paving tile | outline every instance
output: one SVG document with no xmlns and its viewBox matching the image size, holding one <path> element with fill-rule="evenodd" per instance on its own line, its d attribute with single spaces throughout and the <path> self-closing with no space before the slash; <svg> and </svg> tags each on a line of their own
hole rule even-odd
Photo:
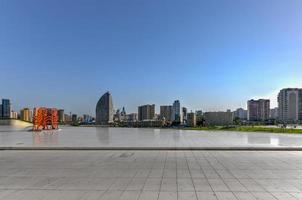
<svg viewBox="0 0 302 200">
<path fill-rule="evenodd" d="M 139 200 L 157 200 L 159 195 L 159 192 L 147 191 L 143 191 L 140 195 Z"/>
<path fill-rule="evenodd" d="M 177 192 L 161 192 L 160 191 L 158 200 L 176 200 L 177 198 Z"/>
<path fill-rule="evenodd" d="M 236 196 L 238 200 L 256 200 L 256 196 L 255 198 L 251 193 L 247 192 L 233 192 L 235 196 Z"/>
<path fill-rule="evenodd" d="M 178 192 L 178 200 L 197 200 L 197 197 L 195 192 Z"/>
<path fill-rule="evenodd" d="M 120 198 L 120 200 L 136 200 L 138 199 L 141 192 L 142 191 L 127 191 L 123 192 Z"/>
<path fill-rule="evenodd" d="M 198 200 L 217 200 L 216 194 L 213 192 L 197 192 Z"/>
<path fill-rule="evenodd" d="M 215 192 L 216 195 L 218 200 L 237 200 L 237 199 L 232 192 Z"/>
<path fill-rule="evenodd" d="M 272 195 L 279 200 L 296 200 L 296 198 L 290 194 L 289 193 L 279 192 L 273 192 Z"/>
<path fill-rule="evenodd" d="M 252 193 L 257 200 L 276 200 L 276 198 L 274 196 L 267 192 L 252 192 Z"/>
<path fill-rule="evenodd" d="M 230 191 L 229 189 L 223 181 L 222 179 L 208 179 L 209 183 L 210 184 L 212 189 L 216 192 L 216 191 L 223 192 Z"/>
</svg>

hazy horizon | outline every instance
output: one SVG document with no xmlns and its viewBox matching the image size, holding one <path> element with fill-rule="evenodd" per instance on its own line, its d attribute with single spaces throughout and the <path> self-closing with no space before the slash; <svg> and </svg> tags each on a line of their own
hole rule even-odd
<svg viewBox="0 0 302 200">
<path fill-rule="evenodd" d="M 107 91 L 111 91 L 115 109 L 125 107 L 128 113 L 137 112 L 137 106 L 145 104 L 156 104 L 157 113 L 160 105 L 171 105 L 175 99 L 180 100 L 181 105 L 193 110 L 214 111 L 246 107 L 247 100 L 254 98 L 270 98 L 272 108 L 277 106 L 276 95 L 280 89 L 288 87 L 302 87 L 301 73 L 302 69 L 302 1 L 298 0 L 283 1 L 279 0 L 232 1 L 224 0 L 193 1 L 175 0 L 159 0 L 151 1 L 141 0 L 125 1 L 119 0 L 107 1 L 57 0 L 49 1 L 27 0 L 1 0 L 0 5 L 0 98 L 11 98 L 14 110 L 18 111 L 24 107 L 45 106 L 62 108 L 69 112 L 81 114 L 87 113 L 94 115 L 95 106 L 101 95 Z"/>
</svg>

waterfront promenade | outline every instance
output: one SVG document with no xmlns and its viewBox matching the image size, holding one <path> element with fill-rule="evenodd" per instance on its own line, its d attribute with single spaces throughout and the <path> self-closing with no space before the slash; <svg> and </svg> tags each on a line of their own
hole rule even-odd
<svg viewBox="0 0 302 200">
<path fill-rule="evenodd" d="M 292 151 L 302 147 L 302 135 L 296 134 L 279 134 L 242 132 L 200 131 L 169 129 L 106 128 L 96 127 L 62 127 L 57 131 L 31 132 L 27 128 L 11 126 L 0 126 L 0 200 L 296 200 L 302 199 L 302 151 Z"/>
</svg>

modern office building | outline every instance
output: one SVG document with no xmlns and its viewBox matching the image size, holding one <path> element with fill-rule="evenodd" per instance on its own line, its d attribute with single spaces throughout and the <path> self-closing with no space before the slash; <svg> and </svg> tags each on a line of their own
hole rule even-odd
<svg viewBox="0 0 302 200">
<path fill-rule="evenodd" d="M 225 112 L 205 112 L 203 116 L 204 116 L 205 122 L 206 125 L 211 126 L 216 126 L 214 125 L 221 126 L 229 125 L 233 124 L 233 113 L 229 111 Z"/>
<path fill-rule="evenodd" d="M 138 107 L 138 121 L 150 120 L 154 120 L 155 116 L 155 104 L 149 105 L 148 103 L 147 105 L 143 105 Z"/>
<path fill-rule="evenodd" d="M 29 108 L 23 108 L 20 112 L 20 119 L 27 122 L 32 122 L 32 117 L 31 112 Z"/>
<path fill-rule="evenodd" d="M 232 114 L 234 114 L 234 118 L 238 118 L 242 120 L 246 120 L 247 118 L 247 110 L 246 110 L 242 108 L 235 109 L 237 110 Z"/>
<path fill-rule="evenodd" d="M 179 122 L 181 122 L 181 109 L 179 100 L 175 100 L 172 107 L 172 121 Z"/>
<path fill-rule="evenodd" d="M 2 115 L 1 117 L 5 119 L 9 119 L 10 118 L 11 108 L 10 100 L 8 99 L 2 99 Z"/>
<path fill-rule="evenodd" d="M 164 119 L 166 121 L 172 121 L 172 106 L 170 105 L 162 105 L 164 106 L 160 106 L 160 119 L 162 120 Z"/>
<path fill-rule="evenodd" d="M 65 122 L 65 118 L 64 111 L 63 109 L 59 109 L 58 112 L 58 122 L 60 123 L 64 123 Z"/>
<path fill-rule="evenodd" d="M 191 111 L 190 113 L 187 113 L 186 121 L 186 125 L 190 127 L 195 127 L 196 125 L 196 114 L 195 113 Z"/>
<path fill-rule="evenodd" d="M 285 123 L 292 123 L 301 122 L 302 120 L 302 88 L 285 88 L 287 89 L 283 89 L 279 92 L 278 99 L 278 108 L 279 120 Z"/>
<path fill-rule="evenodd" d="M 270 100 L 266 99 L 262 99 L 256 100 L 252 99 L 247 102 L 248 114 L 248 120 L 251 121 L 264 121 L 269 119 L 270 109 Z"/>
<path fill-rule="evenodd" d="M 113 123 L 113 106 L 112 95 L 108 92 L 106 92 L 100 99 L 97 104 L 96 107 L 96 122 L 94 122 L 98 125 L 107 125 L 111 123 Z"/>
</svg>

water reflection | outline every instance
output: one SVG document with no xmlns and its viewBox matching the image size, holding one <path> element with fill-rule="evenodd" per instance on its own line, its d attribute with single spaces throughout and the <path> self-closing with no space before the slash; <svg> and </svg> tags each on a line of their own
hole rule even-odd
<svg viewBox="0 0 302 200">
<path fill-rule="evenodd" d="M 294 137 L 289 138 L 291 137 L 280 137 L 279 140 L 279 146 L 301 146 L 302 142 L 302 138 L 300 137 L 296 137 L 292 136 Z"/>
<path fill-rule="evenodd" d="M 269 137 L 264 136 L 263 138 L 263 136 L 261 137 L 252 135 L 248 135 L 248 144 L 271 144 L 271 138 Z"/>
<path fill-rule="evenodd" d="M 38 146 L 45 145 L 57 145 L 59 140 L 58 131 L 44 131 L 40 132 L 34 132 L 32 133 L 33 137 L 33 144 Z"/>
<path fill-rule="evenodd" d="M 258 146 L 276 147 L 279 146 L 298 146 L 302 147 L 302 135 L 294 134 L 245 133 L 238 132 L 192 131 L 187 130 L 167 129 L 135 128 L 120 128 L 98 127 L 71 127 L 67 126 L 63 127 L 61 131 L 53 131 L 31 132 L 24 130 L 20 130 L 10 131 L 10 129 L 14 129 L 14 127 L 4 126 L 0 126 L 0 146 L 12 146 L 22 144 L 24 146 L 44 146 L 89 147 L 102 146 L 107 147 L 111 146 L 118 147 L 159 147 L 215 147 Z"/>
<path fill-rule="evenodd" d="M 110 144 L 111 139 L 110 136 L 110 128 L 108 127 L 96 127 L 96 135 L 101 144 Z"/>
<path fill-rule="evenodd" d="M 275 137 L 273 137 L 269 135 L 265 136 L 267 135 L 259 136 L 261 135 L 248 135 L 248 144 L 259 145 L 267 145 L 278 146 L 279 144 L 279 138 Z"/>
</svg>

